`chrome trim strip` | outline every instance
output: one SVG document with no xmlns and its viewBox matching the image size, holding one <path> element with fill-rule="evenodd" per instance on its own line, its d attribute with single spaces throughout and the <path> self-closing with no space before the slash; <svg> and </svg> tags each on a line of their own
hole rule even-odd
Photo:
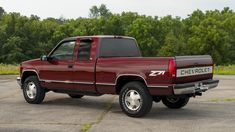
<svg viewBox="0 0 235 132">
<path fill-rule="evenodd" d="M 61 83 L 74 84 L 85 84 L 92 85 L 95 83 L 93 82 L 83 82 L 73 81 L 65 80 L 67 81 L 53 80 L 46 80 L 42 79 L 44 80 L 39 80 L 47 83 Z"/>
<path fill-rule="evenodd" d="M 175 62 L 180 61 L 191 60 L 195 60 L 200 59 L 198 58 L 190 58 L 182 59 L 184 58 L 179 58 L 175 60 L 177 61 Z M 204 60 L 209 59 L 211 60 L 211 58 L 200 58 L 201 59 L 199 60 L 203 60 L 206 59 Z"/>
<path fill-rule="evenodd" d="M 111 86 L 115 86 L 115 84 L 109 83 L 96 83 L 96 85 L 104 85 Z"/>
<path fill-rule="evenodd" d="M 89 82 L 84 82 L 70 81 L 64 81 L 50 80 L 39 80 L 42 81 L 49 83 L 60 83 L 75 84 L 83 84 L 92 85 L 95 83 Z M 115 84 L 109 83 L 96 83 L 96 85 L 104 85 L 111 86 L 115 86 Z M 158 86 L 160 85 L 156 86 L 152 85 L 147 87 L 155 87 L 164 88 L 168 88 L 168 86 Z"/>
<path fill-rule="evenodd" d="M 65 81 L 51 80 L 40 80 L 48 83 L 69 83 L 73 84 L 71 83 L 78 84 L 91 84 L 89 85 L 94 84 L 93 82 L 85 82 L 71 81 Z M 109 83 L 95 83 L 97 85 L 104 85 L 111 86 L 115 86 L 115 84 Z"/>
<path fill-rule="evenodd" d="M 158 86 L 153 85 L 150 85 L 146 87 L 155 88 L 153 87 L 160 88 L 169 88 L 169 86 L 165 86 L 157 85 Z"/>
</svg>

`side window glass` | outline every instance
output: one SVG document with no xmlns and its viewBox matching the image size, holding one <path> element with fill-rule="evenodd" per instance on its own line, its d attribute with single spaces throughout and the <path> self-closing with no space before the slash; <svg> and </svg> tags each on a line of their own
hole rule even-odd
<svg viewBox="0 0 235 132">
<path fill-rule="evenodd" d="M 72 60 L 73 58 L 75 43 L 75 41 L 68 41 L 70 42 L 65 42 L 60 45 L 52 54 L 51 57 L 55 58 L 57 60 Z"/>
<path fill-rule="evenodd" d="M 80 45 L 78 51 L 78 60 L 89 60 L 90 58 L 90 54 L 91 46 L 92 42 L 90 41 L 80 41 Z"/>
</svg>

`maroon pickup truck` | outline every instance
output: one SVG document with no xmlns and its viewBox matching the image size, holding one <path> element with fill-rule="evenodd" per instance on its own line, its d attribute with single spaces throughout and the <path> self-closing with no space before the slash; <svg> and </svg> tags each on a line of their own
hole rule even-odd
<svg viewBox="0 0 235 132">
<path fill-rule="evenodd" d="M 134 38 L 121 36 L 80 36 L 63 39 L 48 55 L 43 55 L 40 59 L 36 59 L 23 62 L 20 65 L 20 76 L 17 80 L 23 91 L 24 98 L 28 103 L 37 104 L 41 103 L 45 97 L 45 93 L 50 91 L 67 94 L 72 98 L 80 98 L 86 95 L 98 96 L 105 94 L 115 94 L 119 95 L 119 101 L 121 109 L 129 116 L 135 117 L 139 117 L 143 116 L 149 112 L 152 106 L 153 101 L 157 102 L 162 101 L 168 108 L 177 109 L 185 106 L 188 102 L 190 97 L 200 96 L 204 92 L 209 89 L 214 88 L 218 85 L 219 80 L 213 80 L 213 61 L 210 55 L 196 56 L 155 57 L 142 57 L 136 41 Z"/>
</svg>

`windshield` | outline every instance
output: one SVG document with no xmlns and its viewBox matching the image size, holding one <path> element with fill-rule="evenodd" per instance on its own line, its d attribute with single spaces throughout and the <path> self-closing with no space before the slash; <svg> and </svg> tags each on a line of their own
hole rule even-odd
<svg viewBox="0 0 235 132">
<path fill-rule="evenodd" d="M 138 47 L 135 40 L 134 39 L 122 38 L 103 38 L 101 41 L 99 56 L 102 57 L 140 57 L 141 55 L 139 51 Z"/>
</svg>

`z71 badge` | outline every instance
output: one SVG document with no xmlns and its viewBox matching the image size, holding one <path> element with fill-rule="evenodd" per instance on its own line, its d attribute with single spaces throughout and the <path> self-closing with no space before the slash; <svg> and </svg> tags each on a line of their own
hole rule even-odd
<svg viewBox="0 0 235 132">
<path fill-rule="evenodd" d="M 150 71 L 150 72 L 149 76 L 153 76 L 164 75 L 165 73 L 165 71 Z"/>
</svg>

